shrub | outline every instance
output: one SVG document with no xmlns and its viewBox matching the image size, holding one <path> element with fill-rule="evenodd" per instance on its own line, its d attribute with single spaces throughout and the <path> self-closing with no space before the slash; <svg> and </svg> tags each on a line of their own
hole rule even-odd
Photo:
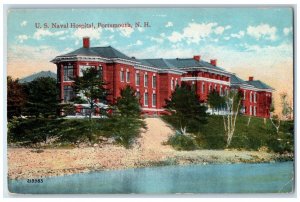
<svg viewBox="0 0 300 202">
<path fill-rule="evenodd" d="M 110 119 L 108 125 L 108 129 L 107 133 L 108 133 L 112 134 L 110 135 L 115 138 L 116 142 L 122 145 L 126 148 L 130 148 L 134 142 L 134 141 L 140 134 L 140 129 L 142 128 L 146 129 L 146 126 L 143 120 L 134 118 L 125 118 L 121 116 L 117 116 Z"/>
<path fill-rule="evenodd" d="M 90 120 L 86 119 L 67 119 L 61 124 L 59 133 L 58 134 L 58 141 L 61 142 L 77 143 L 80 142 L 94 143 L 97 142 L 100 136 L 109 136 L 106 131 L 108 127 L 107 125 L 108 119 L 94 119 Z"/>
<path fill-rule="evenodd" d="M 29 119 L 16 118 L 9 122 L 8 127 L 8 142 L 11 143 L 13 142 L 28 146 L 33 145 L 37 143 L 45 142 L 45 143 L 51 138 L 56 136 L 59 131 L 59 129 L 57 126 L 61 124 L 62 120 L 58 119 L 47 119 L 45 118 Z"/>
<path fill-rule="evenodd" d="M 188 151 L 197 149 L 198 148 L 196 142 L 190 137 L 186 135 L 183 135 L 179 133 L 177 133 L 174 135 L 169 137 L 167 144 L 171 145 L 174 149 L 179 150 L 184 150 Z"/>
</svg>

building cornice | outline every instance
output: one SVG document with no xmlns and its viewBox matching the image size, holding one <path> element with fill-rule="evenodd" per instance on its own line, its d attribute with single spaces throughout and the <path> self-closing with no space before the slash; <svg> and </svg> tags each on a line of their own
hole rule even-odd
<svg viewBox="0 0 300 202">
<path fill-rule="evenodd" d="M 202 81 L 211 82 L 223 85 L 227 85 L 230 86 L 230 82 L 229 81 L 225 81 L 214 79 L 203 77 L 182 77 L 181 80 L 184 81 Z"/>
<path fill-rule="evenodd" d="M 206 70 L 208 72 L 217 73 L 221 75 L 229 76 L 233 75 L 233 73 L 225 71 L 226 70 L 221 70 L 215 69 L 204 67 L 187 67 L 183 68 L 179 68 L 186 71 L 204 70 Z"/>
</svg>

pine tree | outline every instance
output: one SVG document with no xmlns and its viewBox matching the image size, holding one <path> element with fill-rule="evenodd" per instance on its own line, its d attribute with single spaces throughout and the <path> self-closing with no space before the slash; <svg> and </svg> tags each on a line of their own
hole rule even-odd
<svg viewBox="0 0 300 202">
<path fill-rule="evenodd" d="M 56 116 L 59 105 L 58 96 L 58 91 L 57 87 L 55 78 L 46 77 L 42 77 L 34 80 L 30 82 L 25 84 L 24 86 L 27 97 L 27 101 L 25 106 L 26 114 L 29 116 L 35 116 L 36 118 L 40 116 L 46 118 L 50 116 Z"/>
<path fill-rule="evenodd" d="M 178 86 L 172 94 L 170 100 L 166 100 L 166 108 L 171 114 L 177 122 L 180 130 L 183 135 L 185 135 L 187 131 L 197 131 L 199 128 L 199 124 L 203 124 L 207 122 L 207 114 L 206 112 L 207 108 L 199 102 L 199 97 L 196 93 L 191 87 L 186 84 L 182 84 L 182 86 Z"/>
<path fill-rule="evenodd" d="M 225 101 L 224 97 L 220 96 L 218 92 L 214 90 L 208 95 L 208 97 L 207 102 L 210 107 L 212 108 L 214 114 L 214 110 L 219 110 L 225 107 Z"/>
<path fill-rule="evenodd" d="M 108 84 L 103 80 L 102 76 L 102 72 L 101 70 L 94 67 L 92 67 L 82 71 L 83 75 L 83 76 L 75 78 L 73 87 L 75 95 L 74 102 L 80 104 L 84 103 L 88 103 L 89 105 L 89 119 L 91 120 L 92 115 L 96 108 L 97 108 L 97 104 L 98 102 L 106 104 L 107 102 L 107 97 L 109 93 L 105 86 Z"/>
<path fill-rule="evenodd" d="M 121 90 L 121 97 L 118 98 L 116 104 L 116 106 L 121 116 L 128 117 L 134 117 L 139 118 L 141 113 L 141 109 L 138 98 L 135 95 L 135 91 L 132 87 L 128 86 L 125 87 L 125 88 Z"/>
</svg>

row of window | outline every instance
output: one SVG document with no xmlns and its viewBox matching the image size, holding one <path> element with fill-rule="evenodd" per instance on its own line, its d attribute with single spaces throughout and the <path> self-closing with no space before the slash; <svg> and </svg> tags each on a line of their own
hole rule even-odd
<svg viewBox="0 0 300 202">
<path fill-rule="evenodd" d="M 64 86 L 64 101 L 67 102 L 68 102 L 73 99 L 74 95 L 74 92 L 72 86 Z M 152 105 L 154 108 L 157 104 L 157 97 L 156 93 L 153 93 L 152 96 Z M 144 95 L 144 106 L 148 106 L 149 100 L 148 96 L 149 98 L 148 92 L 145 92 Z M 137 96 L 139 100 L 140 98 L 140 93 L 138 90 L 136 93 L 136 97 Z"/>
<path fill-rule="evenodd" d="M 149 96 L 148 92 L 145 92 L 144 95 L 144 101 L 143 99 L 144 103 L 144 106 L 148 106 L 149 104 Z M 152 107 L 155 107 L 157 104 L 157 97 L 156 93 L 153 93 L 152 96 Z M 139 91 L 137 91 L 136 94 L 137 98 L 140 100 L 141 96 Z"/>
<path fill-rule="evenodd" d="M 252 102 L 256 103 L 257 101 L 257 94 L 255 93 L 250 92 L 250 93 L 249 97 L 250 95 L 249 99 L 250 97 L 250 102 Z M 244 94 L 243 98 L 245 101 L 246 97 L 246 90 L 244 90 Z"/>
<path fill-rule="evenodd" d="M 228 94 L 228 88 L 224 87 L 224 89 L 222 85 L 220 85 L 219 92 L 220 96 L 225 96 L 223 95 Z M 214 84 L 214 86 L 212 89 L 212 84 L 209 84 L 208 89 L 209 94 L 211 92 L 213 91 L 211 90 L 217 91 L 217 84 Z M 201 89 L 201 93 L 203 94 L 205 93 L 205 89 L 206 87 L 205 82 L 202 82 Z M 194 83 L 193 84 L 194 86 Z"/>
<path fill-rule="evenodd" d="M 74 76 L 74 67 L 72 65 L 68 65 L 63 67 L 64 69 L 64 81 L 72 81 Z M 79 72 L 79 76 L 83 76 L 83 71 L 89 68 L 95 68 L 95 66 L 84 65 L 80 65 L 79 67 L 80 71 Z M 101 75 L 103 74 L 103 70 L 102 66 L 99 66 L 100 73 Z"/>
<path fill-rule="evenodd" d="M 140 74 L 141 73 L 137 72 L 135 74 L 135 82 L 136 86 L 140 86 Z M 156 88 L 157 84 L 157 78 L 154 74 L 154 76 L 152 76 L 152 88 Z M 125 81 L 125 71 L 122 71 L 121 69 L 120 74 L 120 81 L 123 82 Z M 144 87 L 148 87 L 148 75 L 146 74 L 144 74 Z M 130 83 L 130 72 L 128 71 L 126 71 L 126 82 L 129 83 Z"/>
</svg>

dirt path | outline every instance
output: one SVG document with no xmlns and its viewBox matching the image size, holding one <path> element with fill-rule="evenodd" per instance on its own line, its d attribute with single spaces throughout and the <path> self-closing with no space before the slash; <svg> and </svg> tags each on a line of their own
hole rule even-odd
<svg viewBox="0 0 300 202">
<path fill-rule="evenodd" d="M 146 118 L 145 121 L 147 125 L 148 129 L 144 132 L 141 135 L 141 137 L 138 141 L 140 145 L 140 149 L 145 151 L 149 150 L 150 151 L 163 151 L 161 152 L 168 151 L 173 151 L 172 147 L 168 145 L 162 145 L 163 142 L 167 141 L 169 136 L 173 134 L 174 132 L 166 123 L 159 118 Z"/>
</svg>

